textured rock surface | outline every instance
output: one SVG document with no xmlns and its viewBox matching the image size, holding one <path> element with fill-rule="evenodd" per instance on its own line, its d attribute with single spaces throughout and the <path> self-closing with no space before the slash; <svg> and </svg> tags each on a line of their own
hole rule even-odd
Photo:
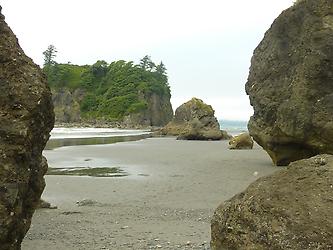
<svg viewBox="0 0 333 250">
<path fill-rule="evenodd" d="M 276 165 L 288 165 L 289 162 L 309 157 L 321 153 L 333 153 L 333 36 L 333 0 L 302 0 L 282 13 L 274 22 L 255 51 L 252 59 L 249 77 L 246 86 L 246 91 L 250 98 L 250 102 L 254 109 L 254 114 L 251 118 L 248 127 L 251 135 L 268 153 Z"/>
<path fill-rule="evenodd" d="M 148 109 L 139 113 L 128 115 L 130 116 L 125 117 L 124 121 L 124 125 L 129 127 L 146 126 L 164 126 L 173 119 L 173 110 L 170 101 L 170 96 L 166 95 L 162 96 L 156 94 L 152 94 L 149 96 L 142 96 L 141 100 L 142 99 L 146 101 L 148 105 Z"/>
<path fill-rule="evenodd" d="M 80 110 L 80 105 L 79 103 L 82 99 L 84 95 L 83 91 L 79 89 L 76 89 L 72 94 L 68 89 L 64 88 L 56 91 L 54 89 L 52 92 L 52 99 L 54 106 L 55 117 L 55 121 L 58 123 L 76 123 L 81 121 Z"/>
<path fill-rule="evenodd" d="M 51 94 L 46 84 L 46 80 L 39 67 L 28 58 L 21 49 L 15 36 L 7 25 L 2 14 L 0 14 L 0 125 L 0 249 L 19 249 L 22 240 L 30 226 L 31 218 L 38 203 L 45 184 L 43 176 L 47 169 L 46 159 L 42 157 L 42 151 L 49 137 L 49 133 L 53 126 L 54 118 Z"/>
<path fill-rule="evenodd" d="M 161 96 L 156 94 L 152 94 L 148 96 L 141 95 L 140 98 L 147 103 L 147 109 L 137 113 L 133 113 L 124 117 L 123 121 L 116 122 L 110 126 L 131 127 L 140 127 L 159 126 L 163 126 L 172 120 L 173 112 L 169 95 Z M 80 103 L 85 95 L 84 90 L 78 88 L 72 92 L 66 88 L 61 88 L 63 89 L 52 90 L 52 98 L 54 106 L 55 118 L 56 123 L 77 123 L 94 124 L 98 126 L 102 126 L 111 123 L 108 121 L 103 120 L 103 117 L 90 120 L 83 117 L 80 111 Z"/>
<path fill-rule="evenodd" d="M 229 142 L 229 149 L 252 149 L 254 144 L 253 140 L 249 134 L 247 133 L 243 133 L 241 134 L 236 136 L 232 138 Z"/>
<path fill-rule="evenodd" d="M 178 136 L 178 139 L 197 140 L 218 140 L 222 138 L 222 133 L 220 129 L 219 123 L 214 115 L 214 111 L 212 107 L 206 104 L 201 100 L 196 98 L 192 98 L 191 100 L 183 104 L 176 109 L 174 119 L 162 129 L 162 134 Z"/>
<path fill-rule="evenodd" d="M 275 173 L 270 176 L 259 179 L 248 187 L 244 192 L 237 195 L 217 208 L 212 219 L 212 239 L 211 243 L 212 249 L 300 249 L 333 249 L 333 155 L 319 155 L 309 159 L 294 162 L 287 168 Z"/>
</svg>

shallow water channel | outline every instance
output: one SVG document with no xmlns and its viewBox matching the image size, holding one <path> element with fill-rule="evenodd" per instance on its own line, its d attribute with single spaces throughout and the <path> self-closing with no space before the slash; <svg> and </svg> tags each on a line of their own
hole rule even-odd
<svg viewBox="0 0 333 250">
<path fill-rule="evenodd" d="M 113 129 L 105 130 L 98 129 L 88 128 L 86 130 L 83 128 L 57 128 L 55 131 L 51 132 L 51 137 L 45 148 L 46 151 L 56 149 L 62 147 L 85 145 L 93 145 L 110 144 L 122 142 L 135 141 L 151 137 L 150 133 L 146 131 L 124 130 Z M 82 164 L 81 166 L 55 167 L 49 166 L 48 170 L 46 174 L 49 175 L 76 176 L 105 177 L 121 177 L 128 176 L 128 173 L 116 166 L 100 166 L 87 166 L 87 164 Z M 83 160 L 88 164 L 92 159 L 87 158 Z"/>
</svg>

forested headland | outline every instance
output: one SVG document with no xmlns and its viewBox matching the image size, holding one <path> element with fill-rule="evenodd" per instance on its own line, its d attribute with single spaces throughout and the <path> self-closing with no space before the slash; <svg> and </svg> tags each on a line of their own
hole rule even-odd
<svg viewBox="0 0 333 250">
<path fill-rule="evenodd" d="M 56 51 L 55 47 L 51 45 L 44 53 L 44 65 L 43 70 L 47 77 L 49 85 L 52 91 L 57 122 L 80 122 L 99 121 L 124 123 L 125 125 L 160 126 L 165 125 L 172 117 L 172 108 L 170 102 L 171 95 L 166 68 L 162 61 L 156 65 L 148 55 L 141 59 L 139 64 L 129 61 L 120 60 L 109 63 L 103 60 L 98 61 L 92 65 L 76 65 L 69 63 L 58 63 L 55 61 Z"/>
</svg>

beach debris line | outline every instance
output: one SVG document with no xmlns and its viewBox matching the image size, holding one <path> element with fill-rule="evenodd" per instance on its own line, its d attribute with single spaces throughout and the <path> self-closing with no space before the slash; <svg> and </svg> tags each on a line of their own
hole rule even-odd
<svg viewBox="0 0 333 250">
<path fill-rule="evenodd" d="M 47 173 L 45 174 L 50 175 L 57 175 L 76 176 L 80 176 L 101 177 L 121 177 L 128 176 L 128 173 L 127 173 L 118 167 L 84 167 L 64 168 L 50 168 L 49 166 Z"/>
<path fill-rule="evenodd" d="M 251 66 L 246 88 L 246 92 L 249 96 L 254 113 L 248 124 L 249 131 L 254 140 L 265 149 L 276 165 L 288 165 L 290 162 L 311 157 L 315 155 L 324 153 L 333 154 L 333 86 L 332 82 L 333 54 L 333 21 L 331 7 L 333 1 L 321 0 L 303 0 L 297 2 L 278 17 L 266 33 L 264 38 L 254 52 L 251 62 Z"/>
<path fill-rule="evenodd" d="M 42 152 L 49 137 L 49 133 L 54 126 L 54 115 L 51 94 L 47 86 L 46 79 L 40 68 L 29 58 L 25 54 L 18 44 L 18 40 L 5 21 L 5 17 L 1 13 L 2 9 L 0 5 L 0 28 L 1 32 L 0 41 L 0 74 L 1 78 L 0 89 L 0 126 L 1 130 L 0 149 L 0 249 L 21 249 L 21 243 L 31 224 L 31 219 L 45 186 L 44 175 L 47 168 L 46 159 L 42 156 Z"/>
</svg>

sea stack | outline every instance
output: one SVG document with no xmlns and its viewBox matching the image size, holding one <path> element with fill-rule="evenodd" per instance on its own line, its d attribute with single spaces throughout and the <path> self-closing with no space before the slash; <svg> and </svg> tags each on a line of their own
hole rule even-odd
<svg viewBox="0 0 333 250">
<path fill-rule="evenodd" d="M 323 153 L 333 154 L 333 24 L 333 0 L 299 0 L 291 7 L 283 12 L 274 22 L 255 51 L 252 58 L 250 72 L 246 86 L 246 91 L 250 98 L 250 102 L 254 109 L 254 114 L 251 118 L 248 127 L 250 133 L 254 140 L 266 150 L 276 165 L 288 165 L 290 162 Z"/>
<path fill-rule="evenodd" d="M 47 169 L 46 159 L 42 155 L 42 151 L 49 137 L 49 133 L 53 127 L 54 121 L 54 116 L 50 90 L 47 85 L 45 77 L 38 66 L 24 54 L 18 43 L 17 39 L 6 23 L 4 17 L 0 12 L 0 128 L 0 248 L 11 250 L 21 249 L 20 245 L 30 226 L 32 216 L 38 203 L 45 184 L 43 177 Z"/>
<path fill-rule="evenodd" d="M 187 140 L 218 140 L 222 139 L 223 135 L 227 136 L 227 134 L 220 131 L 220 126 L 217 119 L 214 115 L 215 112 L 211 106 L 206 104 L 200 99 L 196 98 L 192 98 L 192 99 L 178 107 L 175 112 L 175 115 L 172 121 L 165 126 L 162 130 L 162 134 L 169 135 L 177 136 L 178 139 Z"/>
</svg>

